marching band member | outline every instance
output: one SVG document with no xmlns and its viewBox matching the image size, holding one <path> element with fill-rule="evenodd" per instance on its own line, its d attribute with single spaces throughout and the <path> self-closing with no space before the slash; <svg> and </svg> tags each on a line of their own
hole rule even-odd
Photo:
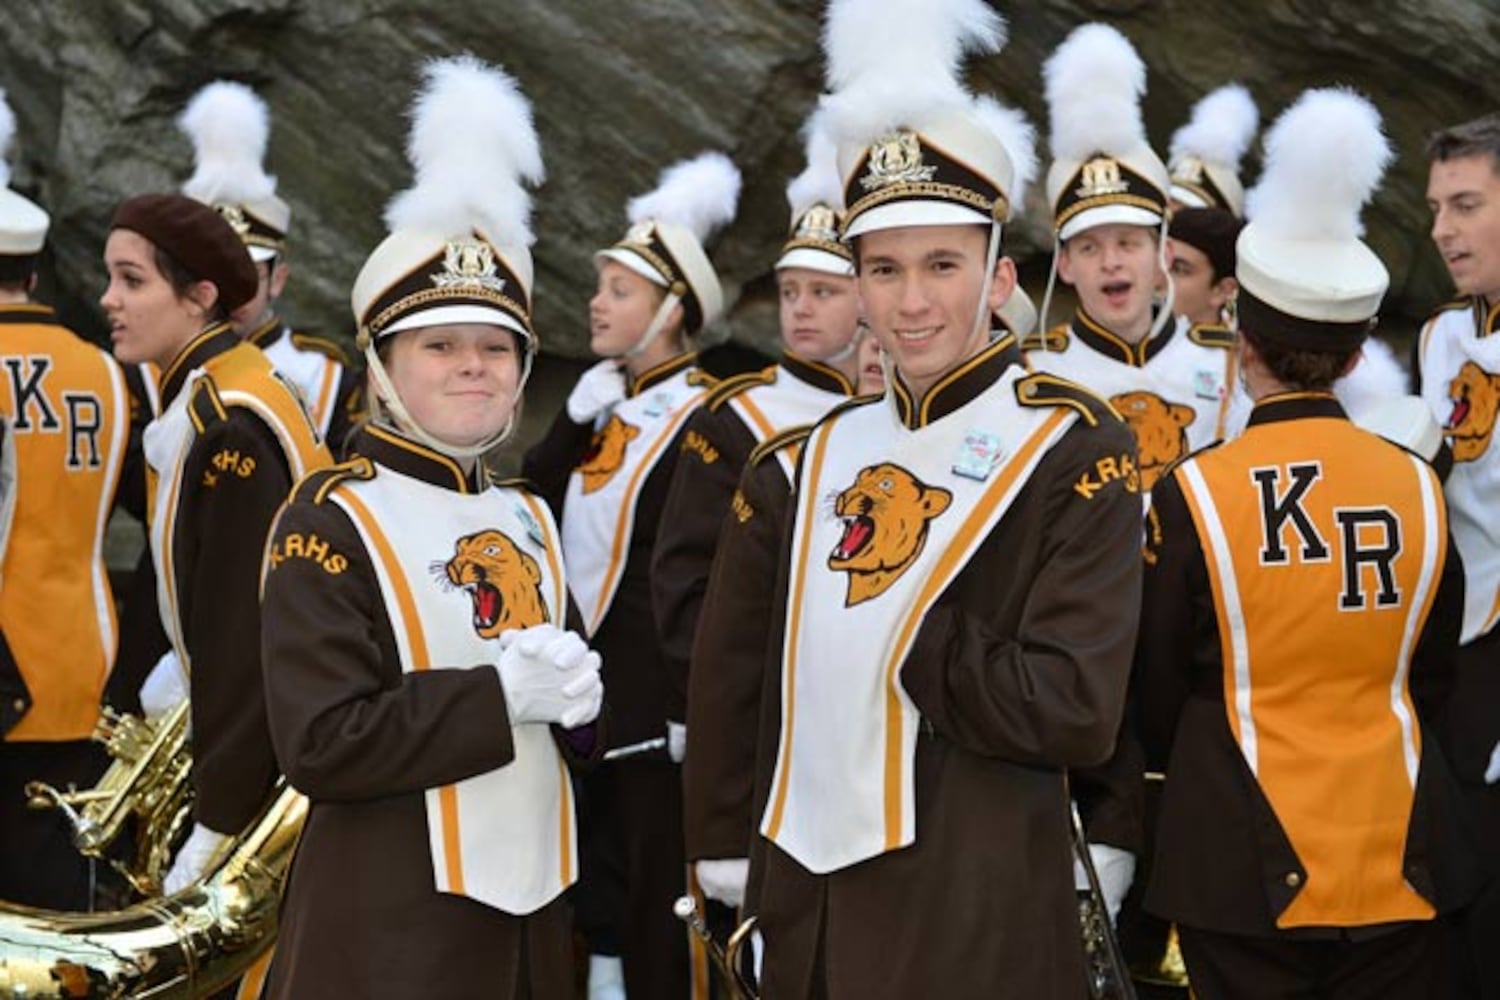
<svg viewBox="0 0 1500 1000">
<path fill-rule="evenodd" d="M 215 210 L 181 194 L 147 194 L 128 199 L 116 209 L 104 254 L 110 282 L 101 298 L 116 359 L 125 364 L 152 363 L 160 369 L 164 411 L 146 428 L 144 446 L 148 469 L 151 551 L 158 585 L 157 603 L 171 647 L 147 676 L 140 697 L 149 714 L 158 714 L 191 693 L 193 828 L 165 880 L 165 890 L 173 893 L 201 877 L 227 840 L 246 826 L 265 803 L 279 773 L 266 724 L 260 665 L 259 565 L 271 521 L 296 478 L 330 460 L 299 402 L 258 350 L 234 337 L 228 315 L 256 292 L 255 268 L 234 230 Z"/>
<path fill-rule="evenodd" d="M 1014 264 L 1000 254 L 1000 224 L 1009 217 L 1012 164 L 1003 143 L 980 121 L 955 75 L 960 52 L 998 49 L 1003 26 L 988 5 L 846 2 L 832 5 L 827 33 L 832 93 L 826 103 L 849 204 L 846 225 L 866 320 L 891 361 L 891 382 L 885 397 L 837 409 L 802 443 L 788 546 L 776 592 L 778 608 L 762 745 L 776 749 L 767 783 L 752 887 L 765 944 L 763 994 L 778 997 L 924 997 L 938 982 L 945 997 L 1082 996 L 1083 970 L 1067 828 L 1065 769 L 1106 759 L 1119 724 L 1135 627 L 1140 507 L 1130 433 L 1103 401 L 1057 376 L 1027 373 L 1014 336 L 990 337 L 990 318 L 1014 289 Z"/>
<path fill-rule="evenodd" d="M 1192 327 L 1224 328 L 1228 323 L 1237 285 L 1234 276 L 1234 246 L 1244 222 L 1225 209 L 1181 207 L 1171 213 L 1168 229 L 1172 260 L 1170 271 L 1173 283 L 1175 311 Z"/>
<path fill-rule="evenodd" d="M 712 152 L 667 169 L 656 190 L 630 202 L 630 227 L 620 242 L 595 254 L 599 289 L 590 303 L 591 349 L 604 359 L 583 374 L 545 438 L 524 457 L 524 475 L 538 485 L 560 520 L 570 586 L 591 642 L 604 658 L 604 681 L 610 693 L 612 747 L 621 751 L 584 782 L 584 866 L 579 907 L 596 955 L 594 981 L 620 975 L 618 965 L 607 960 L 609 950 L 620 951 L 625 989 L 631 996 L 671 999 L 688 995 L 687 933 L 671 911 L 685 884 L 680 763 L 685 741 L 680 693 L 670 684 L 651 606 L 650 561 L 687 421 L 714 383 L 698 370 L 687 340 L 718 318 L 724 294 L 702 244 L 712 230 L 733 218 L 740 176 L 726 156 Z"/>
<path fill-rule="evenodd" d="M 1468 814 L 1478 835 L 1488 885 L 1465 918 L 1472 988 L 1487 1000 L 1500 999 L 1500 969 L 1492 959 L 1493 942 L 1500 939 L 1500 675 L 1496 668 L 1500 631 L 1500 533 L 1495 526 L 1495 501 L 1500 485 L 1500 449 L 1491 445 L 1500 398 L 1500 315 L 1500 115 L 1494 114 L 1436 132 L 1426 147 L 1430 165 L 1427 198 L 1433 217 L 1431 235 L 1461 296 L 1430 319 L 1416 341 L 1413 364 L 1418 389 L 1451 445 L 1453 464 L 1445 484 L 1453 534 L 1466 576 L 1465 607 L 1451 720 L 1454 770 L 1464 789 Z"/>
<path fill-rule="evenodd" d="M 26 784 L 39 780 L 59 789 L 91 786 L 106 766 L 104 750 L 89 738 L 99 717 L 102 693 L 115 661 L 118 635 L 114 601 L 104 559 L 104 536 L 110 513 L 124 484 L 142 476 L 136 451 L 128 450 L 130 399 L 119 364 L 60 324 L 53 310 L 31 299 L 51 218 L 43 209 L 10 188 L 7 154 L 15 131 L 15 117 L 0 93 L 0 352 L 5 363 L 0 375 L 0 655 L 0 826 L 6 845 L 0 853 L 0 899 L 49 909 L 88 910 L 91 902 L 90 864 L 73 846 L 71 828 L 61 811 L 29 809 Z"/>
<path fill-rule="evenodd" d="M 335 455 L 341 454 L 353 425 L 363 413 L 361 380 L 339 346 L 331 341 L 292 331 L 275 310 L 289 278 L 288 243 L 291 209 L 276 193 L 276 178 L 267 175 L 262 164 L 269 132 L 269 113 L 264 102 L 246 85 L 228 81 L 216 81 L 199 90 L 177 121 L 194 146 L 195 170 L 182 192 L 215 207 L 235 229 L 255 264 L 258 282 L 254 296 L 231 313 L 235 332 L 264 351 L 277 371 L 298 388 L 314 425 Z"/>
<path fill-rule="evenodd" d="M 263 634 L 271 728 L 289 780 L 312 801 L 290 877 L 268 988 L 269 996 L 568 998 L 573 977 L 571 916 L 562 895 L 578 873 L 573 804 L 566 762 L 591 752 L 602 695 L 598 658 L 574 630 L 557 529 L 543 502 L 521 485 L 490 483 L 480 457 L 510 435 L 537 346 L 531 311 L 530 200 L 521 182 L 540 183 L 544 170 L 529 106 L 510 77 L 469 57 L 432 62 L 416 104 L 410 146 L 417 183 L 386 210 L 391 233 L 371 254 L 355 282 L 352 302 L 370 377 L 376 418 L 353 439 L 354 459 L 304 479 L 276 524 L 266 564 Z"/>
<path fill-rule="evenodd" d="M 1440 737 L 1462 607 L 1462 576 L 1449 534 L 1440 482 L 1424 460 L 1354 426 L 1331 391 L 1334 378 L 1354 365 L 1389 281 L 1385 267 L 1358 238 L 1360 213 L 1392 157 L 1373 106 L 1346 90 L 1308 91 L 1269 131 L 1267 168 L 1250 201 L 1255 210 L 1237 245 L 1241 368 L 1255 405 L 1247 430 L 1228 444 L 1194 453 L 1158 482 L 1148 523 L 1146 584 L 1136 668 L 1140 728 L 1154 762 L 1168 771 L 1147 908 L 1177 923 L 1194 993 L 1200 997 L 1447 997 L 1440 917 L 1464 905 L 1473 887 L 1473 867 Z"/>
<path fill-rule="evenodd" d="M 1239 175 L 1241 161 L 1255 138 L 1259 125 L 1259 112 L 1248 90 L 1240 84 L 1230 84 L 1212 91 L 1193 106 L 1189 121 L 1173 134 L 1169 149 L 1169 203 L 1173 211 L 1183 208 L 1217 208 L 1243 220 L 1245 213 L 1244 191 Z"/>
</svg>

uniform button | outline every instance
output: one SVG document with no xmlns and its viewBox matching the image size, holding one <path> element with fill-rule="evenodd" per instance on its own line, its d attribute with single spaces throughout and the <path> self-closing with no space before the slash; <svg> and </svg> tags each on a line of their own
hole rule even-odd
<svg viewBox="0 0 1500 1000">
<path fill-rule="evenodd" d="M 1284 882 L 1288 887 L 1293 888 L 1300 886 L 1302 879 L 1298 872 L 1293 871 L 1286 874 L 1284 878 Z"/>
<path fill-rule="evenodd" d="M 13 710 L 17 713 L 21 713 L 25 711 L 26 707 L 25 699 L 17 698 L 13 701 L 12 706 Z"/>
<path fill-rule="evenodd" d="M 1023 395 L 1027 398 L 1035 398 L 1037 391 L 1037 386 L 1033 383 L 1028 383 L 1023 388 Z"/>
</svg>

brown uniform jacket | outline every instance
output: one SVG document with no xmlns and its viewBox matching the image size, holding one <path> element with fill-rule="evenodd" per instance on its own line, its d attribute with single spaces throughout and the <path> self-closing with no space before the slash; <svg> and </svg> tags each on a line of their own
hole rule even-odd
<svg viewBox="0 0 1500 1000">
<path fill-rule="evenodd" d="M 751 885 L 766 944 L 764 995 L 774 997 L 878 998 L 1083 997 L 1084 972 L 1068 830 L 1064 769 L 1104 761 L 1112 747 L 1122 711 L 1138 612 L 1140 498 L 1124 477 L 1100 483 L 1099 468 L 1134 468 L 1134 445 L 1129 430 L 1101 400 L 1060 380 L 1037 394 L 1085 413 L 1036 466 L 1009 510 L 927 615 L 901 671 L 901 682 L 924 718 L 915 753 L 916 843 L 825 876 L 814 876 L 762 838 L 752 862 Z M 942 388 L 924 409 L 929 420 L 941 420 L 1021 360 L 1013 347 L 991 349 L 984 361 Z M 757 806 L 765 804 L 781 719 L 778 656 L 769 660 L 756 783 Z M 788 563 L 784 557 L 778 578 L 773 649 L 783 633 Z M 909 426 L 922 417 L 903 386 L 893 388 L 894 405 Z M 820 974 L 827 992 L 814 992 Z"/>
<path fill-rule="evenodd" d="M 504 693 L 493 665 L 404 673 L 373 567 L 355 528 L 342 508 L 321 498 L 341 477 L 372 474 L 368 462 L 446 489 L 473 491 L 479 484 L 420 445 L 360 431 L 351 442 L 359 458 L 305 478 L 274 527 L 261 634 L 271 733 L 288 780 L 312 801 L 287 886 L 268 997 L 443 997 L 544 998 L 569 996 L 571 977 L 571 918 L 561 897 L 525 918 L 435 890 L 423 791 L 504 766 L 515 756 Z M 299 558 L 283 542 L 294 533 L 326 544 L 298 547 Z M 567 756 L 573 745 L 565 738 L 558 741 Z"/>
<path fill-rule="evenodd" d="M 266 351 L 285 338 L 299 349 L 322 353 L 337 365 L 337 381 L 324 439 L 334 457 L 341 458 L 346 454 L 354 427 L 365 415 L 364 375 L 338 345 L 326 339 L 293 332 L 279 317 L 274 317 L 269 323 L 248 335 L 247 340 Z"/>
<path fill-rule="evenodd" d="M 1220 631 L 1207 564 L 1176 469 L 1157 482 L 1147 526 L 1147 566 L 1134 680 L 1139 730 L 1151 767 L 1168 772 L 1157 830 L 1153 873 L 1144 903 L 1149 911 L 1190 926 L 1239 935 L 1337 936 L 1339 929 L 1309 928 L 1278 932 L 1275 921 L 1297 893 L 1305 871 L 1231 732 L 1225 705 Z M 1440 743 L 1463 604 L 1461 563 L 1450 539 L 1443 572 L 1410 665 L 1409 688 L 1422 728 L 1421 755 L 1404 868 L 1405 880 L 1442 914 L 1464 904 L 1473 888 L 1474 869 L 1467 831 Z M 1257 404 L 1249 424 L 1344 415 L 1332 397 L 1290 397 Z M 1355 935 L 1379 933 L 1379 927 L 1352 930 Z"/>
</svg>

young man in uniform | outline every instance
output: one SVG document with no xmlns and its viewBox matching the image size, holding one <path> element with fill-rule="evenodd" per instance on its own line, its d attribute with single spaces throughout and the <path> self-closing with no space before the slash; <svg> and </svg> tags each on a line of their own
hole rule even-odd
<svg viewBox="0 0 1500 1000">
<path fill-rule="evenodd" d="M 1057 377 L 1026 372 L 1014 336 L 990 337 L 990 318 L 1015 286 L 1014 264 L 1000 255 L 1000 223 L 1008 218 L 1012 168 L 1005 146 L 978 121 L 959 85 L 934 98 L 934 76 L 957 68 L 919 63 L 920 43 L 893 52 L 847 42 L 891 10 L 855 2 L 832 6 L 829 33 L 847 222 L 865 318 L 890 359 L 893 378 L 886 397 L 838 409 L 803 444 L 780 583 L 761 745 L 773 749 L 773 773 L 758 776 L 766 805 L 752 878 L 765 945 L 763 994 L 776 997 L 991 997 L 1002 989 L 1026 996 L 1082 995 L 1083 965 L 1067 831 L 1066 769 L 1107 758 L 1118 726 L 1135 626 L 1139 505 L 1129 431 L 1100 399 Z M 983 51 L 998 48 L 999 18 L 985 6 L 959 24 L 902 20 L 902 31 L 946 32 Z"/>
<path fill-rule="evenodd" d="M 1234 247 L 1243 223 L 1228 211 L 1218 208 L 1184 208 L 1172 212 L 1168 228 L 1172 259 L 1170 272 L 1173 282 L 1175 311 L 1192 327 L 1224 328 L 1228 319 L 1228 309 L 1237 289 L 1234 273 L 1235 257 Z"/>
<path fill-rule="evenodd" d="M 0 900 L 53 909 L 87 910 L 91 901 L 89 863 L 72 845 L 71 827 L 61 811 L 28 809 L 27 783 L 40 780 L 60 790 L 91 786 L 105 766 L 105 753 L 90 737 L 99 718 L 102 691 L 116 659 L 117 632 L 114 602 L 103 554 L 103 538 L 120 483 L 143 475 L 137 456 L 127 470 L 130 402 L 121 368 L 112 358 L 59 324 L 52 310 L 31 300 L 50 219 L 44 210 L 8 187 L 9 169 L 3 159 L 14 129 L 14 117 L 0 100 L 0 254 L 0 416 L 4 429 L 0 477 L 0 735 L 0 824 L 6 848 L 0 852 Z"/>
<path fill-rule="evenodd" d="M 262 168 L 269 130 L 269 113 L 263 101 L 244 84 L 218 80 L 199 91 L 180 117 L 179 125 L 194 143 L 196 170 L 182 192 L 214 206 L 230 222 L 254 261 L 258 277 L 257 294 L 231 314 L 235 332 L 264 351 L 277 372 L 297 387 L 314 425 L 335 456 L 340 454 L 352 428 L 364 413 L 363 380 L 340 346 L 329 340 L 293 331 L 276 312 L 276 304 L 285 290 L 290 271 L 287 256 L 291 207 L 275 193 L 276 183 Z"/>
<path fill-rule="evenodd" d="M 1255 216 L 1237 243 L 1241 369 L 1255 407 L 1243 435 L 1177 463 L 1155 487 L 1147 529 L 1146 576 L 1134 692 L 1140 731 L 1153 764 L 1167 773 L 1147 908 L 1177 923 L 1194 993 L 1200 997 L 1443 997 L 1448 963 L 1438 918 L 1464 905 L 1475 873 L 1439 728 L 1452 678 L 1462 585 L 1438 478 L 1424 459 L 1354 426 L 1332 391 L 1333 380 L 1353 367 L 1389 281 L 1380 259 L 1358 239 L 1360 213 L 1392 156 L 1373 105 L 1346 90 L 1309 91 L 1273 128 Z"/>
<path fill-rule="evenodd" d="M 1500 395 L 1500 322 L 1500 115 L 1493 114 L 1437 132 L 1428 143 L 1430 166 L 1427 199 L 1434 217 L 1431 233 L 1461 297 L 1438 312 L 1424 327 L 1417 340 L 1413 365 L 1417 388 L 1448 436 L 1454 462 L 1445 484 L 1452 529 L 1466 575 L 1465 608 L 1451 720 L 1454 765 L 1478 839 L 1488 884 L 1465 921 L 1472 952 L 1471 972 L 1481 980 L 1481 996 L 1500 998 L 1500 974 L 1490 956 L 1494 941 L 1500 940 L 1500 726 L 1500 628 L 1500 530 L 1496 530 L 1495 499 L 1500 493 L 1500 450 L 1491 444 Z"/>
</svg>

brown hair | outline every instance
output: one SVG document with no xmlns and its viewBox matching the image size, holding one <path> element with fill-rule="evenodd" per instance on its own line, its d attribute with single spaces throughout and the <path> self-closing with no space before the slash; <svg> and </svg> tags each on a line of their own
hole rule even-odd
<svg viewBox="0 0 1500 1000">
<path fill-rule="evenodd" d="M 1334 381 L 1342 376 L 1358 349 L 1326 351 L 1281 346 L 1255 334 L 1243 326 L 1238 331 L 1251 345 L 1272 377 L 1290 390 L 1299 391 L 1325 391 L 1330 389 Z"/>
<path fill-rule="evenodd" d="M 1474 156 L 1488 156 L 1493 170 L 1500 174 L 1500 112 L 1493 112 L 1482 117 L 1437 131 L 1429 137 L 1425 150 L 1429 162 L 1438 162 Z"/>
</svg>

